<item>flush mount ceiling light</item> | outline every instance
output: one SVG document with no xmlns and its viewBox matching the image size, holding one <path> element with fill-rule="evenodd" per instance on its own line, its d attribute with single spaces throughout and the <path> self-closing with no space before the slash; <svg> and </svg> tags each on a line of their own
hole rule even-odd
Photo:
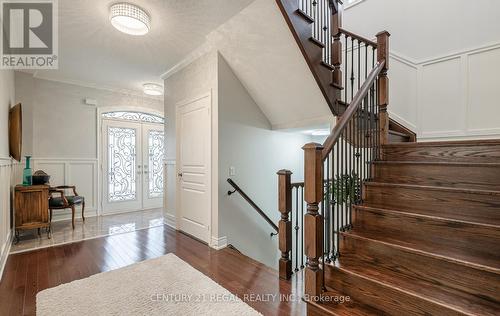
<svg viewBox="0 0 500 316">
<path fill-rule="evenodd" d="M 128 3 L 115 3 L 110 8 L 110 21 L 113 26 L 120 31 L 132 35 L 144 35 L 148 33 L 151 27 L 151 21 L 150 17 L 146 11 L 139 7 L 135 5 Z"/>
<path fill-rule="evenodd" d="M 151 83 L 147 83 L 143 85 L 143 92 L 148 95 L 157 96 L 163 95 L 163 86 L 157 84 Z"/>
</svg>

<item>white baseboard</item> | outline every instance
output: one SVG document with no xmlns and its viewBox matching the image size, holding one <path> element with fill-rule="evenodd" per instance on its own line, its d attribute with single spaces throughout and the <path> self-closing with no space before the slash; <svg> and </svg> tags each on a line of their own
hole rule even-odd
<svg viewBox="0 0 500 316">
<path fill-rule="evenodd" d="M 168 226 L 176 230 L 177 230 L 176 220 L 176 216 L 173 215 L 168 213 L 164 213 L 164 223 Z"/>
<path fill-rule="evenodd" d="M 225 235 L 224 237 L 216 238 L 217 237 L 212 237 L 210 247 L 216 250 L 220 250 L 227 247 L 228 243 L 227 242 L 227 238 Z"/>
<path fill-rule="evenodd" d="M 12 243 L 13 234 L 13 230 L 11 229 L 5 243 L 2 247 L 3 250 L 0 255 L 0 281 L 1 281 L 6 263 L 9 255 Z"/>
</svg>

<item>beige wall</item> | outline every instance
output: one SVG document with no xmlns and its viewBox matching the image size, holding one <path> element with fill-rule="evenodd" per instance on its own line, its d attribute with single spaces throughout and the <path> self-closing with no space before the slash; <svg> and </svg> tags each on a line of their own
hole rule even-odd
<svg viewBox="0 0 500 316">
<path fill-rule="evenodd" d="M 299 133 L 293 133 L 272 130 L 271 124 L 222 56 L 219 55 L 218 70 L 218 91 L 219 98 L 218 109 L 218 120 L 219 138 L 218 145 L 219 167 L 218 179 L 219 219 L 219 234 L 227 239 L 227 243 L 233 245 L 243 253 L 271 267 L 277 267 L 279 256 L 277 237 L 270 237 L 270 233 L 274 232 L 272 228 L 239 194 L 227 195 L 227 191 L 232 189 L 227 182 L 227 178 L 232 178 L 274 222 L 278 223 L 280 217 L 277 208 L 278 179 L 276 174 L 279 169 L 287 169 L 293 172 L 292 180 L 303 181 L 303 153 L 302 146 L 313 139 L 309 136 Z M 233 177 L 229 175 L 229 167 L 234 167 L 236 173 Z"/>
<path fill-rule="evenodd" d="M 163 113 L 163 102 L 160 100 L 113 91 L 35 78 L 31 74 L 16 72 L 15 78 L 16 88 L 16 100 L 23 103 L 24 113 L 24 153 L 33 155 L 33 170 L 41 169 L 51 175 L 51 185 L 77 185 L 78 193 L 86 197 L 86 212 L 88 216 L 96 215 L 99 205 L 99 192 L 100 188 L 98 176 L 99 159 L 98 154 L 98 120 L 97 116 L 98 108 L 133 108 L 148 109 Z M 69 218 L 69 211 L 59 212 L 55 216 L 55 220 Z M 88 105 L 83 101 L 87 98 L 97 100 L 97 107 Z"/>
<path fill-rule="evenodd" d="M 193 99 L 209 92 L 212 92 L 212 117 L 216 120 L 216 115 L 217 93 L 217 53 L 213 51 L 203 55 L 184 68 L 165 79 L 164 83 L 165 91 L 164 100 L 166 119 L 166 164 L 165 209 L 165 218 L 170 225 L 175 226 L 176 208 L 176 201 L 175 196 L 177 188 L 176 155 L 176 105 L 181 102 Z M 212 237 L 217 238 L 218 234 L 217 229 L 218 225 L 216 221 L 211 224 L 212 230 Z M 217 129 L 213 127 L 212 132 L 213 137 L 212 142 L 217 142 Z M 217 199 L 212 197 L 212 209 L 217 212 Z M 216 162 L 215 157 L 212 157 L 212 161 Z M 214 218 L 217 218 L 216 213 Z"/>
<path fill-rule="evenodd" d="M 0 273 L 2 273 L 7 258 L 10 245 L 11 230 L 10 225 L 11 220 L 10 215 L 11 204 L 10 200 L 11 192 L 11 179 L 13 167 L 12 161 L 9 157 L 8 132 L 8 114 L 10 107 L 16 103 L 15 97 L 14 78 L 14 71 L 0 70 Z"/>
</svg>

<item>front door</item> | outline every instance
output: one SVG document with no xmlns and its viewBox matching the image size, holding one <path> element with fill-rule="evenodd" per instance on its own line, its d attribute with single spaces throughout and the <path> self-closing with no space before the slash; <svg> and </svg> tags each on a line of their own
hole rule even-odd
<svg viewBox="0 0 500 316">
<path fill-rule="evenodd" d="M 103 119 L 103 155 L 102 159 L 103 181 L 103 199 L 102 204 L 104 213 L 113 213 L 163 207 L 163 195 L 164 133 L 162 124 L 145 123 Z"/>
<path fill-rule="evenodd" d="M 165 146 L 164 137 L 164 129 L 163 125 L 155 124 L 145 124 L 142 125 L 142 142 L 143 150 L 142 154 L 143 174 L 143 183 L 142 187 L 143 209 L 159 208 L 163 206 L 164 182 L 164 150 Z"/>
<path fill-rule="evenodd" d="M 205 242 L 209 243 L 209 229 L 211 214 L 210 168 L 211 136 L 211 122 L 210 113 L 211 97 L 208 95 L 178 107 L 177 116 L 177 127 L 178 137 L 177 136 L 178 173 L 179 188 L 178 195 L 178 208 L 180 211 L 178 215 L 179 227 L 181 230 Z"/>
</svg>

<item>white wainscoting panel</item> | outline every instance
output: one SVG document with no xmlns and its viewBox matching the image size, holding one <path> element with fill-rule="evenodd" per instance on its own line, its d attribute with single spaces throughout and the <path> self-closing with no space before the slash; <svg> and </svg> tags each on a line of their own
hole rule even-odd
<svg viewBox="0 0 500 316">
<path fill-rule="evenodd" d="M 389 72 L 390 86 L 390 97 L 388 110 L 392 118 L 417 132 L 418 140 L 423 141 L 500 138 L 500 107 L 497 100 L 498 90 L 498 69 L 500 69 L 500 42 L 482 47 L 457 52 L 423 61 L 413 61 L 399 56 L 396 52 L 391 52 Z"/>
<path fill-rule="evenodd" d="M 97 159 L 79 158 L 34 158 L 33 160 L 33 171 L 42 170 L 51 176 L 50 182 L 52 186 L 65 185 L 75 185 L 77 189 L 78 194 L 84 196 L 86 201 L 85 216 L 97 216 L 98 197 L 97 168 L 98 163 Z M 71 210 L 61 210 L 54 213 L 54 221 L 67 219 L 70 218 Z M 76 212 L 76 218 L 82 217 L 79 207 Z"/>
<path fill-rule="evenodd" d="M 68 183 L 77 185 L 77 193 L 85 197 L 86 197 L 86 208 L 90 210 L 97 210 L 97 181 L 96 183 L 97 169 L 96 171 L 97 163 L 94 161 L 77 161 L 75 162 L 70 162 L 68 165 Z"/>
<path fill-rule="evenodd" d="M 421 80 L 421 94 L 419 99 L 420 115 L 420 133 L 422 137 L 438 137 L 459 135 L 465 132 L 465 96 L 463 92 L 463 73 L 461 57 L 457 57 L 445 60 L 428 64 L 422 66 Z"/>
<path fill-rule="evenodd" d="M 417 105 L 418 67 L 406 61 L 391 55 L 390 62 L 390 94 L 389 99 L 390 105 L 389 107 L 390 117 L 394 119 L 398 122 L 415 131 L 417 130 Z"/>
<path fill-rule="evenodd" d="M 500 46 L 489 50 L 472 53 L 468 56 L 468 76 L 467 80 L 468 84 L 468 111 L 467 115 L 468 119 L 468 131 L 472 133 L 486 134 L 493 133 L 500 134 L 500 108 L 499 95 L 500 83 L 499 79 L 500 61 Z"/>
<path fill-rule="evenodd" d="M 177 174 L 176 163 L 175 159 L 170 159 L 166 158 L 164 166 L 165 173 L 164 184 L 165 182 L 164 192 L 164 215 L 166 224 L 172 227 L 172 228 L 176 228 L 176 215 L 175 202 L 176 194 Z"/>
<path fill-rule="evenodd" d="M 3 272 L 10 249 L 12 237 L 12 231 L 10 226 L 11 218 L 10 220 L 11 206 L 11 180 L 13 167 L 10 158 L 0 158 L 0 281 L 3 274 Z"/>
</svg>

